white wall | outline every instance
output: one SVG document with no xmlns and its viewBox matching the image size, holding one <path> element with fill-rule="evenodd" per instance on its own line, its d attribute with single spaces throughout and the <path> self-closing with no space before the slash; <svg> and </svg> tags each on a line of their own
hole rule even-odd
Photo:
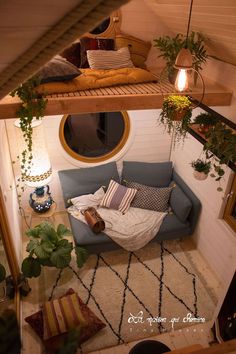
<svg viewBox="0 0 236 354">
<path fill-rule="evenodd" d="M 217 82 L 229 88 L 233 91 L 233 95 L 232 100 L 230 106 L 217 107 L 213 107 L 214 111 L 215 110 L 227 118 L 231 120 L 236 124 L 236 66 L 219 61 L 214 59 L 210 59 L 207 64 L 204 68 L 204 73 L 203 71 L 204 76 L 208 77 Z"/>
<path fill-rule="evenodd" d="M 202 209 L 200 218 L 197 229 L 194 235 L 194 239 L 199 250 L 207 260 L 209 264 L 218 276 L 220 280 L 224 283 L 231 279 L 236 267 L 236 236 L 232 229 L 219 217 L 221 209 L 224 199 L 228 184 L 231 179 L 230 177 L 233 172 L 225 166 L 225 175 L 221 183 L 224 192 L 217 192 L 218 183 L 214 179 L 209 176 L 206 181 L 198 181 L 193 176 L 193 170 L 189 163 L 201 156 L 202 150 L 202 144 L 200 143 L 189 134 L 184 144 L 177 146 L 172 152 L 172 159 L 174 163 L 174 167 L 178 173 L 195 193 L 202 203 Z M 193 113 L 197 115 L 197 110 Z"/>
<path fill-rule="evenodd" d="M 130 111 L 128 112 L 131 124 L 131 136 L 128 142 L 129 147 L 122 156 L 119 155 L 108 161 L 117 160 L 119 169 L 121 168 L 122 160 L 144 161 L 153 162 L 169 160 L 170 152 L 170 136 L 163 130 L 163 126 L 160 126 L 157 121 L 159 114 L 158 110 L 144 110 L 140 111 Z M 53 170 L 53 178 L 49 185 L 52 192 L 52 195 L 58 205 L 58 210 L 63 210 L 64 206 L 61 189 L 57 172 L 59 170 L 69 169 L 73 168 L 93 166 L 95 164 L 85 164 L 71 158 L 63 149 L 60 143 L 59 136 L 59 127 L 62 116 L 50 116 L 43 119 L 46 143 Z M 19 133 L 18 128 L 14 127 L 14 120 L 8 120 L 7 124 L 9 133 L 10 141 L 15 141 L 11 146 L 11 153 L 14 161 L 19 153 Z M 27 187 L 22 200 L 23 206 L 27 206 L 29 193 L 33 190 Z M 16 176 L 19 175 L 19 164 L 14 164 L 14 168 Z"/>
<path fill-rule="evenodd" d="M 0 120 L 0 183 L 5 203 L 12 239 L 15 249 L 17 257 L 19 264 L 21 263 L 21 220 L 17 198 L 17 194 L 15 186 L 14 175 L 12 169 L 11 160 L 9 152 L 9 147 L 7 137 L 7 132 L 5 128 L 5 122 L 2 120 Z"/>
</svg>

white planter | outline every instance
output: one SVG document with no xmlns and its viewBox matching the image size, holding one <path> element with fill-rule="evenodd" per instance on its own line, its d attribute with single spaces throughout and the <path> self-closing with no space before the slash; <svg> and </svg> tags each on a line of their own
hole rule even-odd
<svg viewBox="0 0 236 354">
<path fill-rule="evenodd" d="M 206 174 L 203 172 L 199 172 L 195 170 L 193 173 L 193 174 L 195 178 L 195 179 L 200 180 L 201 180 L 201 181 L 206 179 L 208 176 L 208 174 Z"/>
</svg>

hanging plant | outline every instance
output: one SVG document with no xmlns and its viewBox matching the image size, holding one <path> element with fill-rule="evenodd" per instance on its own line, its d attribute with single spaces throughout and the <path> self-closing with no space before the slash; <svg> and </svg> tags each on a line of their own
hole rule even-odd
<svg viewBox="0 0 236 354">
<path fill-rule="evenodd" d="M 33 130 L 32 125 L 33 119 L 41 119 L 44 115 L 45 108 L 48 101 L 42 95 L 36 92 L 35 88 L 40 82 L 38 78 L 34 76 L 20 86 L 16 89 L 10 94 L 12 97 L 17 96 L 22 100 L 22 104 L 16 113 L 19 118 L 20 129 L 21 129 L 25 143 L 25 148 L 18 157 L 21 163 L 21 177 L 18 181 L 17 187 L 19 187 L 19 183 L 25 181 L 26 177 L 29 173 L 31 168 L 33 156 L 32 155 L 32 144 L 33 146 L 32 136 Z M 21 192 L 24 192 L 24 187 L 21 185 Z M 18 195 L 20 197 L 19 192 Z"/>
<path fill-rule="evenodd" d="M 160 114 L 160 122 L 165 125 L 169 134 L 173 133 L 174 145 L 181 140 L 184 140 L 188 131 L 188 128 L 191 121 L 192 111 L 192 104 L 190 100 L 186 96 L 176 95 L 171 95 L 164 99 L 161 113 Z"/>
<path fill-rule="evenodd" d="M 214 178 L 219 182 L 222 178 L 224 176 L 225 172 L 222 166 L 224 164 L 228 164 L 229 162 L 236 163 L 236 137 L 235 132 L 231 129 L 225 124 L 219 121 L 215 126 L 212 127 L 206 135 L 207 140 L 204 146 L 204 150 L 206 153 L 206 157 L 211 160 L 214 168 L 214 172 L 210 176 Z M 218 187 L 217 190 L 222 191 L 222 187 Z"/>
<path fill-rule="evenodd" d="M 191 166 L 193 167 L 194 171 L 194 177 L 199 180 L 204 180 L 207 178 L 211 168 L 211 163 L 210 161 L 206 161 L 201 159 L 197 159 L 197 160 L 191 162 Z"/>
<path fill-rule="evenodd" d="M 71 231 L 62 224 L 58 225 L 57 229 L 50 223 L 44 222 L 28 230 L 26 233 L 30 240 L 27 245 L 26 250 L 30 255 L 23 260 L 21 269 L 25 277 L 29 278 L 34 277 L 38 277 L 41 273 L 42 266 L 47 266 L 62 269 L 69 267 L 71 260 L 71 254 L 73 250 L 75 250 L 77 265 L 80 269 L 88 258 L 88 253 L 86 249 L 78 246 L 74 247 L 72 243 L 68 241 L 65 237 L 71 235 Z"/>
<path fill-rule="evenodd" d="M 169 80 L 172 83 L 174 83 L 177 74 L 177 70 L 173 66 L 175 62 L 177 56 L 181 49 L 186 47 L 186 37 L 179 33 L 175 37 L 165 36 L 159 37 L 158 39 L 154 39 L 154 46 L 158 48 L 161 54 L 158 56 L 163 58 L 166 62 Z M 192 31 L 189 36 L 187 40 L 187 47 L 190 51 L 193 57 L 193 68 L 198 72 L 202 71 L 202 66 L 206 61 L 209 56 L 208 55 L 205 48 L 205 38 L 201 33 Z M 197 75 L 194 74 L 194 81 L 196 85 L 196 81 Z"/>
</svg>

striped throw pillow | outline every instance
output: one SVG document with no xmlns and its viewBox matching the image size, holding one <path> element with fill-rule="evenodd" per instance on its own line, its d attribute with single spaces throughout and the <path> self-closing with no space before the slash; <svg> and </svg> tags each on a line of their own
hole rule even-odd
<svg viewBox="0 0 236 354">
<path fill-rule="evenodd" d="M 131 60 L 130 53 L 128 47 L 124 47 L 116 51 L 108 50 L 110 51 L 100 50 L 87 50 L 87 56 L 90 68 L 93 69 L 97 70 L 102 69 L 117 69 L 121 68 L 134 67 L 134 66 Z"/>
<path fill-rule="evenodd" d="M 67 332 L 71 329 L 76 328 L 80 329 L 86 326 L 86 321 L 81 311 L 79 302 L 78 297 L 76 293 L 53 300 L 45 302 L 42 307 L 43 316 L 44 322 L 44 332 L 43 339 L 46 340 L 50 338 Z"/>
<path fill-rule="evenodd" d="M 124 214 L 127 212 L 133 199 L 134 198 L 137 191 L 137 190 L 132 188 L 128 188 L 122 185 L 121 185 L 113 180 L 111 180 L 109 184 L 108 188 L 100 204 L 100 206 L 105 207 L 112 209 L 118 210 Z"/>
</svg>

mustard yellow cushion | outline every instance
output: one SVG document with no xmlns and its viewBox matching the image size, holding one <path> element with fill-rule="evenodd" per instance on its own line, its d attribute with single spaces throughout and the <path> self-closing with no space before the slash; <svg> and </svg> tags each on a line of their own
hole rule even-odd
<svg viewBox="0 0 236 354">
<path fill-rule="evenodd" d="M 146 70 L 139 68 L 122 68 L 120 69 L 101 70 L 85 69 L 79 69 L 82 73 L 81 75 L 70 81 L 66 82 L 49 83 L 38 86 L 37 91 L 40 93 L 48 94 L 59 93 L 65 93 L 83 90 L 89 89 L 100 88 L 118 85 L 125 84 L 130 84 L 141 83 L 146 82 L 157 81 L 154 75 Z"/>
<path fill-rule="evenodd" d="M 116 49 L 119 49 L 123 47 L 128 47 L 131 55 L 131 59 L 133 63 L 136 67 L 144 68 L 145 69 L 146 67 L 145 62 L 147 58 L 148 54 L 149 51 L 151 47 L 151 43 L 142 40 L 127 34 L 118 34 L 120 35 L 116 35 L 115 41 L 116 45 Z"/>
<path fill-rule="evenodd" d="M 74 293 L 54 300 L 45 302 L 42 307 L 43 316 L 44 322 L 44 330 L 43 339 L 46 340 L 53 337 L 67 332 L 71 329 L 76 328 L 80 329 L 86 326 L 86 321 L 81 311 L 79 302 L 77 294 Z"/>
</svg>

